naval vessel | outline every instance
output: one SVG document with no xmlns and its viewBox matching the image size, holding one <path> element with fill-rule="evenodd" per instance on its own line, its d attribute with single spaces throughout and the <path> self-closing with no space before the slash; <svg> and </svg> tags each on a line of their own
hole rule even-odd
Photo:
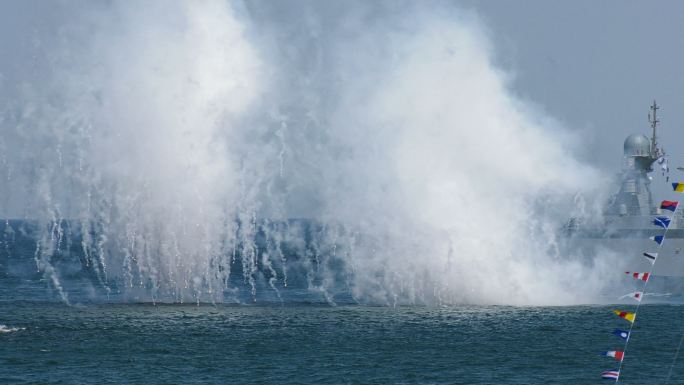
<svg viewBox="0 0 684 385">
<path fill-rule="evenodd" d="M 573 217 L 569 219 L 564 228 L 567 252 L 595 256 L 603 254 L 619 255 L 620 267 L 634 271 L 650 271 L 652 262 L 644 253 L 658 253 L 656 262 L 653 266 L 653 274 L 667 276 L 684 276 L 684 205 L 680 206 L 674 213 L 660 208 L 662 200 L 672 200 L 684 203 L 684 194 L 672 193 L 665 196 L 654 197 L 651 191 L 652 175 L 655 167 L 661 166 L 664 171 L 667 167 L 664 149 L 659 146 L 657 139 L 658 120 L 657 113 L 659 108 L 655 101 L 650 107 L 649 120 L 651 131 L 651 138 L 643 134 L 633 134 L 624 139 L 622 169 L 617 178 L 618 191 L 609 199 L 600 218 Z M 654 221 L 664 217 L 670 219 L 669 227 L 665 228 L 655 225 Z M 661 245 L 649 238 L 665 235 Z"/>
</svg>

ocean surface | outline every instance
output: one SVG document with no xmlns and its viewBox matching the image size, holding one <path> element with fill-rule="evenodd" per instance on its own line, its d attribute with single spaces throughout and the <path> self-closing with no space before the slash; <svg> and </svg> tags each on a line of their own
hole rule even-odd
<svg viewBox="0 0 684 385">
<path fill-rule="evenodd" d="M 72 306 L 49 300 L 16 300 L 1 298 L 0 304 L 0 380 L 2 384 L 538 384 L 580 384 L 601 383 L 600 372 L 618 367 L 613 359 L 599 356 L 600 352 L 621 347 L 622 343 L 610 331 L 629 324 L 611 314 L 611 307 L 597 306 L 561 307 L 489 307 L 467 306 L 435 307 L 381 307 L 293 303 L 242 305 L 119 303 L 106 303 Z M 644 305 L 641 309 L 622 369 L 624 384 L 664 384 L 684 326 L 684 306 Z M 684 384 L 684 356 L 675 363 L 670 384 Z"/>
<path fill-rule="evenodd" d="M 106 293 L 80 264 L 79 258 L 55 257 L 55 265 L 61 272 L 60 284 L 70 300 L 68 305 L 47 278 L 37 270 L 33 256 L 34 244 L 26 240 L 9 244 L 0 257 L 0 384 L 581 384 L 604 383 L 600 372 L 619 368 L 617 362 L 599 354 L 607 350 L 622 350 L 623 342 L 611 332 L 616 328 L 628 329 L 630 324 L 611 313 L 614 308 L 633 312 L 635 305 L 552 307 L 464 306 L 374 306 L 358 304 L 349 297 L 335 296 L 335 303 L 291 276 L 291 285 L 274 290 L 262 283 L 255 297 L 237 275 L 234 303 L 156 303 L 143 296 L 116 294 L 116 287 Z M 642 304 L 622 367 L 621 384 L 684 384 L 684 353 L 673 362 L 684 328 L 684 305 L 678 304 Z"/>
</svg>

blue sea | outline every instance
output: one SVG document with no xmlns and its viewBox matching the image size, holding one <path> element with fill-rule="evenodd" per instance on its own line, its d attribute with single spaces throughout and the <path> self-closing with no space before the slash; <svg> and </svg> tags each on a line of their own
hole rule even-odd
<svg viewBox="0 0 684 385">
<path fill-rule="evenodd" d="M 619 368 L 617 362 L 599 354 L 606 350 L 622 350 L 623 342 L 611 332 L 617 328 L 628 329 L 630 324 L 611 313 L 616 308 L 632 312 L 634 305 L 553 307 L 463 306 L 369 306 L 338 295 L 334 304 L 300 284 L 282 288 L 276 297 L 267 287 L 260 287 L 255 298 L 245 289 L 235 304 L 154 302 L 110 293 L 105 296 L 87 269 L 81 269 L 79 259 L 55 258 L 55 266 L 63 271 L 61 284 L 69 296 L 67 304 L 44 275 L 37 271 L 30 240 L 9 244 L 9 251 L 0 254 L 0 384 L 581 384 L 602 383 L 600 372 Z M 640 309 L 622 368 L 621 384 L 684 384 L 684 355 L 674 360 L 684 328 L 684 305 L 644 304 Z"/>
<path fill-rule="evenodd" d="M 611 314 L 611 307 L 597 306 L 561 307 L 492 307 L 470 306 L 431 307 L 382 307 L 294 303 L 244 305 L 109 303 L 69 306 L 45 296 L 34 300 L 0 299 L 0 384 L 11 384 L 578 384 L 601 383 L 600 372 L 618 367 L 613 359 L 600 356 L 601 351 L 622 347 L 622 343 L 610 331 L 629 324 Z M 622 370 L 622 383 L 639 384 L 665 383 L 683 328 L 684 308 L 680 306 L 646 305 L 641 308 Z M 674 364 L 670 384 L 684 384 L 684 356 Z M 5 289 L 22 290 L 12 283 L 0 281 Z"/>
</svg>

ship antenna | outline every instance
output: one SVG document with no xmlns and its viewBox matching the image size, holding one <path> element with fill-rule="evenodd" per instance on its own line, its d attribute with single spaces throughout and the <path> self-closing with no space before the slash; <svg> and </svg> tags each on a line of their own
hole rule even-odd
<svg viewBox="0 0 684 385">
<path fill-rule="evenodd" d="M 660 121 L 657 117 L 657 111 L 660 107 L 657 105 L 655 100 L 650 108 L 649 117 L 649 122 L 652 128 L 652 134 L 651 143 L 652 141 L 651 149 L 651 153 L 653 158 L 659 158 L 660 154 L 660 150 L 658 149 L 657 142 L 657 137 L 656 133 L 657 129 L 657 126 Z"/>
</svg>

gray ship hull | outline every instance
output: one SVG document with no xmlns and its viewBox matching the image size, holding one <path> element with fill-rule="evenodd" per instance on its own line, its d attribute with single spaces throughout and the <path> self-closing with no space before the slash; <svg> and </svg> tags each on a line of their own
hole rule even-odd
<svg viewBox="0 0 684 385">
<path fill-rule="evenodd" d="M 683 211 L 678 210 L 675 214 L 657 209 L 653 215 L 635 216 L 606 216 L 602 219 L 600 224 L 583 224 L 572 221 L 565 230 L 567 236 L 565 240 L 563 252 L 569 255 L 579 255 L 591 258 L 601 258 L 610 261 L 626 271 L 648 272 L 652 270 L 653 274 L 672 277 L 684 277 L 684 222 Z M 666 217 L 671 219 L 670 226 L 666 229 L 654 225 L 653 220 L 657 217 Z M 642 253 L 659 253 L 654 265 Z M 661 245 L 648 238 L 656 236 L 664 236 L 664 240 Z"/>
</svg>

